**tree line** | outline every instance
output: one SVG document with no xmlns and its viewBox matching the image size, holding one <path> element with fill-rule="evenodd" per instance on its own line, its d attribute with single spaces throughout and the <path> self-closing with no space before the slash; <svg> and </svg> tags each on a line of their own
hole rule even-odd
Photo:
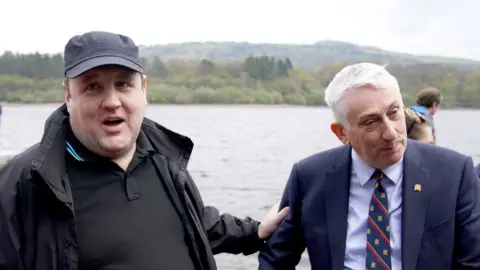
<svg viewBox="0 0 480 270">
<path fill-rule="evenodd" d="M 347 61 L 333 62 L 319 68 L 306 70 L 296 67 L 289 58 L 279 58 L 263 55 L 265 56 L 250 56 L 243 59 L 219 62 L 206 59 L 196 61 L 179 59 L 166 61 L 158 58 L 141 58 L 149 78 L 148 97 L 150 103 L 171 104 L 286 104 L 324 106 L 324 90 L 336 72 L 345 66 L 352 63 Z M 63 102 L 63 95 L 61 84 L 63 77 L 63 58 L 61 54 L 50 55 L 37 53 L 31 54 L 17 54 L 6 52 L 0 56 L 0 102 L 39 103 Z M 463 70 L 444 64 L 422 64 L 410 65 L 392 64 L 386 67 L 399 81 L 405 103 L 409 105 L 415 102 L 416 93 L 424 87 L 436 87 L 444 94 L 444 107 L 459 107 L 480 108 L 480 72 Z"/>
</svg>

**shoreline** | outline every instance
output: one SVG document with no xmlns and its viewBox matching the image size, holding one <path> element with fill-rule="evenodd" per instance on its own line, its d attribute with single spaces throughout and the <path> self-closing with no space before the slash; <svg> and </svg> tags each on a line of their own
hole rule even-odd
<svg viewBox="0 0 480 270">
<path fill-rule="evenodd" d="M 305 105 L 283 104 L 197 104 L 193 103 L 189 104 L 176 104 L 148 103 L 146 107 L 156 107 L 160 106 L 165 107 L 213 107 L 248 108 L 323 108 L 328 109 L 328 106 L 324 105 Z M 52 107 L 50 106 L 59 107 L 64 103 L 20 103 L 0 102 L 0 103 L 4 108 L 11 107 L 9 108 L 22 107 Z M 480 108 L 472 108 L 464 107 L 466 108 L 458 107 L 453 108 L 441 108 L 441 111 L 461 110 L 466 111 L 476 111 L 480 110 Z"/>
<path fill-rule="evenodd" d="M 327 107 L 325 106 L 312 106 L 304 105 L 282 104 L 194 104 L 196 103 L 188 104 L 172 104 L 152 103 L 148 103 L 147 106 L 152 106 L 175 107 L 187 106 L 204 107 L 214 107 L 212 106 L 219 107 L 267 107 L 271 108 L 273 107 L 277 108 L 300 107 Z M 54 106 L 59 107 L 64 103 L 10 103 L 6 102 L 2 103 L 0 102 L 3 107 L 18 107 L 41 106 Z"/>
</svg>

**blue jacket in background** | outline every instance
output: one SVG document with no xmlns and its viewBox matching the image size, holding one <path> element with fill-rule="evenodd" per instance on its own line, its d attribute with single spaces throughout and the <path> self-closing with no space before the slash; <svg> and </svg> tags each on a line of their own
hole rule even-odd
<svg viewBox="0 0 480 270">
<path fill-rule="evenodd" d="M 421 105 L 416 104 L 412 106 L 411 105 L 410 109 L 416 112 L 418 115 L 426 120 L 432 128 L 432 132 L 435 136 L 435 127 L 433 117 L 428 111 L 426 107 Z"/>
</svg>

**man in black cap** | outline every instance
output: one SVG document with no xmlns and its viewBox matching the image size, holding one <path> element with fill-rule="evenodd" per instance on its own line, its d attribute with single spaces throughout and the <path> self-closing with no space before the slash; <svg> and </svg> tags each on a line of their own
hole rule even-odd
<svg viewBox="0 0 480 270">
<path fill-rule="evenodd" d="M 47 119 L 41 141 L 13 158 L 0 171 L 0 269 L 30 270 L 89 269 L 173 269 L 177 270 L 198 269 L 216 269 L 213 255 L 218 253 L 249 254 L 256 252 L 288 213 L 288 208 L 278 212 L 275 206 L 261 224 L 249 218 L 240 219 L 228 214 L 220 215 L 217 209 L 204 206 L 199 193 L 187 170 L 187 164 L 194 145 L 190 139 L 165 128 L 144 116 L 147 80 L 140 62 L 138 49 L 131 39 L 125 36 L 104 32 L 90 32 L 70 39 L 64 51 L 65 77 L 64 87 L 65 103 Z"/>
</svg>

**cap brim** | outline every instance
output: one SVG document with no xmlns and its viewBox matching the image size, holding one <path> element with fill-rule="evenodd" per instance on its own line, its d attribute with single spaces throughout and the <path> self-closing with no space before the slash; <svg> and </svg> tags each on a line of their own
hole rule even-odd
<svg viewBox="0 0 480 270">
<path fill-rule="evenodd" d="M 100 66 L 109 65 L 117 65 L 125 67 L 134 70 L 143 74 L 144 72 L 143 68 L 135 63 L 127 59 L 119 57 L 111 56 L 100 56 L 93 58 L 89 59 L 73 67 L 66 71 L 65 74 L 67 78 L 74 78 L 85 72 L 89 70 Z"/>
</svg>

